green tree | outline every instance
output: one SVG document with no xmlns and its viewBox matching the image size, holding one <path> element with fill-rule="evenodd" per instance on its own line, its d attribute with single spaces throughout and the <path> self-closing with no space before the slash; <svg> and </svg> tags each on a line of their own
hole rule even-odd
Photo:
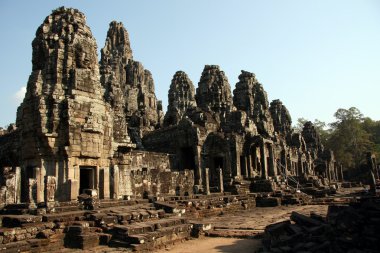
<svg viewBox="0 0 380 253">
<path fill-rule="evenodd" d="M 338 109 L 334 116 L 337 120 L 330 124 L 331 128 L 331 133 L 327 141 L 327 148 L 333 149 L 336 159 L 340 162 L 347 168 L 357 168 L 361 163 L 365 161 L 365 153 L 373 149 L 374 143 L 370 140 L 371 135 L 364 129 L 363 124 L 364 119 L 362 114 L 355 106 L 348 109 Z"/>
<path fill-rule="evenodd" d="M 380 155 L 380 121 L 373 121 L 371 118 L 367 117 L 363 119 L 363 123 L 362 124 L 363 128 L 366 132 L 370 134 L 370 139 L 374 144 L 373 151 L 379 159 Z"/>
</svg>

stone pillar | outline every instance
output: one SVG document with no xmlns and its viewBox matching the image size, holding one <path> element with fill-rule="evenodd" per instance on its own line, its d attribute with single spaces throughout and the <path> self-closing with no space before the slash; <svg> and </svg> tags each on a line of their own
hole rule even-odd
<svg viewBox="0 0 380 253">
<path fill-rule="evenodd" d="M 44 168 L 36 167 L 33 168 L 37 186 L 36 192 L 37 196 L 36 197 L 36 201 L 37 203 L 44 202 L 45 198 L 44 193 L 45 195 L 45 178 L 46 172 Z"/>
<path fill-rule="evenodd" d="M 254 175 L 252 167 L 251 155 L 248 153 L 249 154 L 245 156 L 245 160 L 246 164 L 245 166 L 249 174 L 249 176 L 251 179 Z"/>
<path fill-rule="evenodd" d="M 103 183 L 103 189 L 104 193 L 103 191 L 104 197 L 105 199 L 109 199 L 110 197 L 110 189 L 109 172 L 109 168 L 104 168 L 103 171 L 104 174 L 103 175 L 104 178 L 102 179 L 104 180 Z"/>
<path fill-rule="evenodd" d="M 55 207 L 55 195 L 57 187 L 56 180 L 57 179 L 53 176 L 45 176 L 45 201 L 47 209 L 47 212 L 53 212 Z"/>
<path fill-rule="evenodd" d="M 343 170 L 343 165 L 340 165 L 339 168 L 339 174 L 340 178 L 339 178 L 342 183 L 344 181 Z"/>
<path fill-rule="evenodd" d="M 120 198 L 119 193 L 119 181 L 120 177 L 119 168 L 117 165 L 114 165 L 114 169 L 113 182 L 114 180 L 113 185 L 114 189 L 113 190 L 114 194 L 113 198 L 118 199 Z"/>
<path fill-rule="evenodd" d="M 261 176 L 263 179 L 267 179 L 268 177 L 268 169 L 266 155 L 265 143 L 262 143 L 260 147 L 261 159 Z"/>
<path fill-rule="evenodd" d="M 21 179 L 22 181 L 21 174 L 21 169 L 20 167 L 16 167 L 16 172 L 15 170 L 16 176 L 15 174 L 16 178 L 16 183 L 15 187 L 16 193 L 16 203 L 21 203 L 21 187 L 22 183 Z"/>
<path fill-rule="evenodd" d="M 132 188 L 132 184 L 131 171 L 128 167 L 125 171 L 126 185 L 126 190 L 125 188 L 126 194 L 127 196 L 131 196 L 133 195 Z"/>
<path fill-rule="evenodd" d="M 195 161 L 196 169 L 195 167 L 194 174 L 194 184 L 197 185 L 202 185 L 202 172 L 201 167 L 202 169 L 201 162 L 201 151 L 202 147 L 201 146 L 197 146 L 196 149 L 196 157 L 194 157 Z"/>
<path fill-rule="evenodd" d="M 110 186 L 109 173 L 109 169 L 107 168 L 100 168 L 99 171 L 99 178 L 98 176 L 99 185 L 98 183 L 99 189 L 99 193 L 98 195 L 100 199 L 109 199 L 110 197 Z"/>
<path fill-rule="evenodd" d="M 303 166 L 302 158 L 299 158 L 298 161 L 297 165 L 298 165 L 297 171 L 297 175 L 300 176 L 302 176 L 304 171 Z"/>
<path fill-rule="evenodd" d="M 68 182 L 69 198 L 72 202 L 72 200 L 77 200 L 78 194 L 79 196 L 79 181 L 75 179 L 69 179 Z"/>
<path fill-rule="evenodd" d="M 274 160 L 273 149 L 272 145 L 268 145 L 269 157 L 269 164 L 267 165 L 268 167 L 268 171 L 270 171 L 272 176 L 277 176 L 277 170 L 275 170 L 274 164 Z"/>
<path fill-rule="evenodd" d="M 205 177 L 204 175 L 204 186 L 205 184 L 204 190 L 206 195 L 210 195 L 209 179 L 209 168 L 205 168 L 204 173 Z"/>
<path fill-rule="evenodd" d="M 218 171 L 219 187 L 221 193 L 225 192 L 224 191 L 224 186 L 223 182 L 224 184 L 223 177 L 223 170 L 220 168 L 218 168 L 217 171 Z"/>
<path fill-rule="evenodd" d="M 33 209 L 37 208 L 36 202 L 37 200 L 37 180 L 32 178 L 29 178 L 28 181 L 28 202 L 29 206 L 28 207 L 29 209 Z"/>
</svg>

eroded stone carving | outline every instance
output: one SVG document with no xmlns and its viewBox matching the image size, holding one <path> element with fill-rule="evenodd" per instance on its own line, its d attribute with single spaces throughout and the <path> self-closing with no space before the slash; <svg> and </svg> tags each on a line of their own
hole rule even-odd
<svg viewBox="0 0 380 253">
<path fill-rule="evenodd" d="M 177 71 L 173 77 L 170 87 L 168 97 L 169 98 L 168 103 L 168 109 L 165 116 L 164 123 L 165 126 L 174 125 L 178 124 L 187 111 L 187 110 L 192 109 L 196 107 L 195 94 L 195 90 L 193 84 L 185 72 L 181 71 Z"/>
<path fill-rule="evenodd" d="M 219 66 L 215 65 L 206 65 L 202 73 L 195 96 L 198 107 L 207 112 L 213 113 L 218 117 L 224 118 L 228 112 L 232 109 L 232 102 L 231 89 L 228 80 L 223 71 L 220 70 Z"/>
<path fill-rule="evenodd" d="M 239 77 L 239 81 L 236 85 L 234 92 L 234 104 L 238 110 L 246 111 L 248 116 L 252 118 L 257 127 L 259 134 L 269 137 L 273 135 L 273 124 L 271 116 L 269 110 L 269 104 L 267 94 L 260 83 L 257 80 L 254 74 L 243 70 Z"/>
<path fill-rule="evenodd" d="M 273 120 L 274 130 L 279 133 L 285 136 L 291 132 L 291 131 L 292 125 L 291 127 L 292 122 L 290 114 L 286 107 L 282 103 L 279 99 L 272 101 L 269 109 Z"/>
</svg>

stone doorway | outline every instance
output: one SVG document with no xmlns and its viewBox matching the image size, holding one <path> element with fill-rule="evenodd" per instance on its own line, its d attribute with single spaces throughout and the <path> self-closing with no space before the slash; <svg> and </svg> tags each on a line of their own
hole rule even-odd
<svg viewBox="0 0 380 253">
<path fill-rule="evenodd" d="M 80 177 L 79 194 L 82 194 L 84 189 L 94 189 L 95 187 L 95 167 L 81 166 L 80 167 Z"/>
<path fill-rule="evenodd" d="M 215 192 L 219 192 L 220 190 L 219 188 L 220 184 L 219 179 L 220 181 L 220 176 L 219 169 L 223 169 L 221 170 L 224 171 L 224 157 L 222 156 L 214 156 L 212 159 L 212 163 L 210 167 L 209 183 L 211 188 L 215 188 L 210 191 Z"/>
<path fill-rule="evenodd" d="M 192 147 L 184 147 L 180 149 L 180 153 L 181 161 L 180 169 L 183 170 L 187 169 L 188 170 L 195 170 L 196 166 L 195 161 L 195 155 Z"/>
</svg>

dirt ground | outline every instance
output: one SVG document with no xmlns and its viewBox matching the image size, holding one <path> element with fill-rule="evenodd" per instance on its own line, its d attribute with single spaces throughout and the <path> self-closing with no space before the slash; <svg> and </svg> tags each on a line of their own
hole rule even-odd
<svg viewBox="0 0 380 253">
<path fill-rule="evenodd" d="M 213 237 L 203 237 L 198 239 L 194 239 L 173 245 L 169 246 L 165 249 L 154 251 L 158 253 L 240 253 L 246 252 L 253 253 L 261 247 L 261 239 L 252 239 L 257 234 L 262 233 L 267 225 L 282 221 L 288 219 L 293 211 L 308 215 L 312 212 L 326 216 L 328 205 L 308 205 L 306 206 L 286 206 L 258 208 L 254 208 L 250 210 L 208 218 L 201 220 L 192 220 L 196 223 L 211 224 L 214 229 L 212 233 Z M 109 253 L 130 252 L 130 249 L 118 248 L 110 248 L 106 246 L 99 247 L 85 251 L 73 251 L 72 249 L 64 252 L 81 252 L 96 253 L 100 252 Z M 235 237 L 244 237 L 250 239 L 239 239 Z"/>
<path fill-rule="evenodd" d="M 267 225 L 289 219 L 291 212 L 294 211 L 309 215 L 311 211 L 317 214 L 326 215 L 328 206 L 324 205 L 310 205 L 308 206 L 287 206 L 260 208 L 255 208 L 251 210 L 242 212 L 204 219 L 202 222 L 211 223 L 215 230 L 214 236 L 220 235 L 225 237 L 206 237 L 199 239 L 190 240 L 180 244 L 178 244 L 155 252 L 160 253 L 229 253 L 233 253 L 254 252 L 261 247 L 261 239 L 245 239 L 229 238 L 238 235 L 251 235 L 253 236 L 263 231 Z"/>
<path fill-rule="evenodd" d="M 234 253 L 253 252 L 259 249 L 261 245 L 260 239 L 239 239 L 233 238 L 211 237 L 203 237 L 205 238 L 190 240 L 180 244 L 177 244 L 173 247 L 156 251 L 158 253 Z"/>
</svg>

